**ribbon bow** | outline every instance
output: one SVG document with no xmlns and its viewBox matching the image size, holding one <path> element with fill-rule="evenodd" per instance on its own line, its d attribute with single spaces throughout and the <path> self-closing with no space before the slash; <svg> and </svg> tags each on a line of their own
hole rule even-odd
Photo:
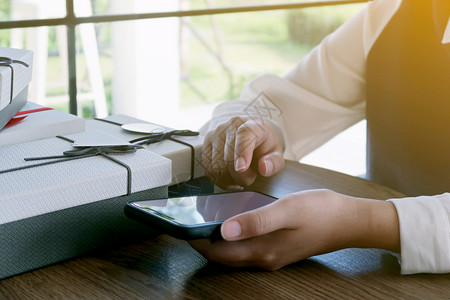
<svg viewBox="0 0 450 300">
<path fill-rule="evenodd" d="M 34 157 L 32 158 L 24 158 L 25 161 L 29 161 L 49 159 L 75 158 L 73 157 L 81 158 L 93 156 L 100 155 L 104 156 L 108 154 L 127 153 L 133 153 L 140 149 L 144 147 L 137 145 L 122 145 L 120 146 L 99 146 L 81 147 L 77 147 L 76 149 L 63 152 L 63 155 L 57 156 Z M 109 156 L 106 157 L 110 158 Z"/>
<path fill-rule="evenodd" d="M 153 133 L 147 136 L 139 138 L 129 141 L 131 143 L 138 145 L 158 143 L 159 142 L 167 139 L 171 140 L 175 140 L 171 137 L 176 136 L 198 136 L 200 132 L 197 132 L 189 130 L 171 130 L 173 131 L 158 133 Z M 176 140 L 174 141 L 181 142 L 177 140 Z"/>
<path fill-rule="evenodd" d="M 199 132 L 188 130 L 171 130 L 173 131 L 158 133 L 153 133 L 147 136 L 131 140 L 129 142 L 135 145 L 141 145 L 145 144 L 147 145 L 160 142 L 164 140 L 170 140 L 180 144 L 182 144 L 190 148 L 191 152 L 191 179 L 194 179 L 194 171 L 195 151 L 194 147 L 190 144 L 186 142 L 173 138 L 173 136 L 198 136 Z"/>
<path fill-rule="evenodd" d="M 131 175 L 131 168 L 127 165 L 111 156 L 108 154 L 129 153 L 133 153 L 140 149 L 144 147 L 137 145 L 122 145 L 120 146 L 103 146 L 81 147 L 71 150 L 63 152 L 63 155 L 54 156 L 36 157 L 28 158 L 24 158 L 25 161 L 33 161 L 38 160 L 53 159 L 53 160 L 20 167 L 4 170 L 0 170 L 0 174 L 21 170 L 68 161 L 100 155 L 126 168 L 127 172 L 127 195 L 131 194 L 131 186 L 132 180 Z M 57 136 L 57 137 L 73 143 L 73 141 L 67 138 L 61 136 Z"/>
<path fill-rule="evenodd" d="M 194 168 L 195 154 L 195 150 L 193 146 L 186 142 L 173 138 L 173 136 L 197 136 L 201 133 L 195 131 L 187 130 L 173 130 L 168 132 L 155 133 L 151 133 L 151 134 L 143 137 L 134 139 L 129 142 L 135 145 L 142 145 L 146 144 L 147 145 L 160 142 L 164 140 L 170 140 L 177 143 L 184 145 L 190 148 L 191 152 L 191 179 L 195 179 Z M 95 120 L 108 123 L 119 126 L 122 126 L 123 124 L 114 121 L 103 119 L 98 118 L 94 118 Z"/>
<path fill-rule="evenodd" d="M 14 69 L 11 65 L 11 64 L 16 63 L 21 64 L 28 68 L 29 66 L 29 65 L 22 61 L 18 60 L 14 60 L 10 58 L 6 57 L 0 57 L 0 66 L 2 66 L 9 67 L 11 70 L 11 84 L 10 99 L 10 103 L 12 102 L 13 98 L 14 77 Z"/>
</svg>

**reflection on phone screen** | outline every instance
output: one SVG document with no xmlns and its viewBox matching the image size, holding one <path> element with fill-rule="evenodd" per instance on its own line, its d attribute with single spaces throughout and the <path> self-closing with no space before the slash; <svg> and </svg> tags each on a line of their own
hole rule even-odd
<svg viewBox="0 0 450 300">
<path fill-rule="evenodd" d="M 235 193 L 228 193 L 198 196 L 192 196 L 175 198 L 171 198 L 163 200 L 151 200 L 134 202 L 135 205 L 144 210 L 151 211 L 162 217 L 181 224 L 190 225 L 201 224 L 207 222 L 216 222 L 223 221 L 231 217 L 244 212 L 252 210 L 271 203 L 277 199 L 269 196 L 253 192 L 239 192 Z"/>
</svg>

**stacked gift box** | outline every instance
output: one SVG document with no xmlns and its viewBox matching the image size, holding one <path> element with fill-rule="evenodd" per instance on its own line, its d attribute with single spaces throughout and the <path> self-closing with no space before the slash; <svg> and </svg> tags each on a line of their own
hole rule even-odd
<svg viewBox="0 0 450 300">
<path fill-rule="evenodd" d="M 168 186 L 201 177 L 204 173 L 200 163 L 203 138 L 189 131 L 177 131 L 161 126 L 162 131 L 156 135 L 128 132 L 120 125 L 144 121 L 121 115 L 111 116 L 105 119 L 87 121 L 75 116 L 27 101 L 26 87 L 30 81 L 31 68 L 14 69 L 14 91 L 9 102 L 7 88 L 11 82 L 7 80 L 9 67 L 0 66 L 0 82 L 3 108 L 0 112 L 0 118 L 9 122 L 0 132 L 0 240 L 0 279 L 76 256 L 96 248 L 135 238 L 150 237 L 156 233 L 152 229 L 125 217 L 123 210 L 125 202 L 168 197 Z M 27 65 L 31 67 L 30 52 L 0 48 L 0 57 L 10 57 L 25 60 Z M 13 107 L 14 114 L 5 114 L 5 109 L 11 109 L 11 105 L 19 96 L 23 98 L 20 107 Z M 210 191 L 210 184 L 204 191 Z"/>
<path fill-rule="evenodd" d="M 85 131 L 85 120 L 79 117 L 46 107 L 40 105 L 32 102 L 27 102 L 22 108 L 9 122 L 0 132 L 0 146 L 4 146 L 53 137 L 60 135 L 72 134 Z"/>
<path fill-rule="evenodd" d="M 32 61 L 33 57 L 32 52 L 25 50 L 0 47 L 0 131 L 9 121 L 25 104 L 27 100 L 28 86 L 31 80 Z"/>
</svg>

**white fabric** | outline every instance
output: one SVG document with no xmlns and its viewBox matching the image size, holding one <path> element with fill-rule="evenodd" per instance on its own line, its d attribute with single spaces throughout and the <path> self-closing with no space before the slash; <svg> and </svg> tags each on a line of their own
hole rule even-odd
<svg viewBox="0 0 450 300">
<path fill-rule="evenodd" d="M 444 35 L 442 42 L 442 44 L 446 44 L 450 43 L 450 16 L 449 19 Z"/>
<path fill-rule="evenodd" d="M 423 196 L 411 198 L 391 199 L 397 210 L 399 219 L 401 236 L 401 246 L 402 274 L 408 274 L 420 272 L 441 273 L 447 273 L 450 269 L 450 227 L 449 223 L 450 207 L 450 194 L 447 193 L 435 196 Z"/>
<path fill-rule="evenodd" d="M 239 101 L 229 101 L 219 106 L 215 111 L 212 120 L 203 128 L 213 128 L 232 115 L 244 115 L 247 107 L 259 93 L 265 92 L 282 113 L 271 118 L 271 122 L 279 126 L 286 148 L 285 157 L 289 159 L 299 159 L 318 147 L 330 138 L 365 117 L 365 69 L 367 56 L 371 48 L 386 25 L 401 5 L 401 0 L 378 0 L 369 3 L 366 8 L 352 18 L 336 31 L 324 39 L 321 44 L 312 50 L 310 54 L 300 61 L 296 67 L 283 78 L 273 75 L 263 75 L 253 80 L 244 88 Z M 409 198 L 400 205 L 398 201 L 394 201 L 400 218 L 402 256 L 402 274 L 422 272 L 450 272 L 449 223 L 442 221 L 450 216 L 450 197 L 447 195 L 422 198 Z M 418 235 L 416 231 L 417 219 L 423 224 L 429 224 Z M 421 216 L 415 218 L 407 217 L 415 213 Z M 450 30 L 450 22 L 446 32 Z M 420 245 L 420 251 L 416 249 Z"/>
</svg>

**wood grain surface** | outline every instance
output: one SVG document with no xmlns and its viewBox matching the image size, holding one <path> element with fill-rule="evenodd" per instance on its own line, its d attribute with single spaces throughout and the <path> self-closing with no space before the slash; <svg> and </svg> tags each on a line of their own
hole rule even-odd
<svg viewBox="0 0 450 300">
<path fill-rule="evenodd" d="M 273 272 L 263 271 L 255 269 L 233 269 L 210 263 L 183 241 L 164 235 L 159 235 L 151 239 L 129 242 L 111 249 L 100 249 L 87 255 L 0 281 L 0 299 L 325 299 L 450 299 L 450 275 L 436 275 L 426 274 L 401 276 L 397 257 L 388 252 L 374 249 L 347 249 L 301 261 Z M 279 197 L 291 192 L 313 188 L 326 188 L 356 196 L 383 199 L 403 196 L 399 193 L 365 180 L 310 166 L 288 162 L 284 172 L 270 179 L 260 179 L 250 188 Z"/>
</svg>

